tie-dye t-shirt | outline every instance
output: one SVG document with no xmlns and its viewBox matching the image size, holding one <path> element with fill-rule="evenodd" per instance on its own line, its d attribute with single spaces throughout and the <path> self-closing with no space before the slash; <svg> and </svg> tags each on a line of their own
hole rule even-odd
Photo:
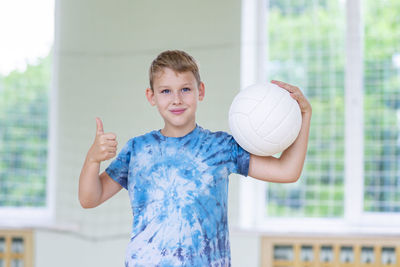
<svg viewBox="0 0 400 267">
<path fill-rule="evenodd" d="M 167 137 L 162 135 L 160 131 L 153 131 L 144 135 L 130 139 L 122 150 L 106 170 L 108 175 L 128 190 L 133 214 L 133 228 L 126 255 L 125 266 L 230 266 L 230 251 L 227 215 L 228 177 L 230 173 L 238 173 L 247 176 L 249 165 L 249 153 L 243 150 L 230 135 L 224 132 L 212 132 L 197 126 L 193 131 L 182 137 Z"/>
</svg>

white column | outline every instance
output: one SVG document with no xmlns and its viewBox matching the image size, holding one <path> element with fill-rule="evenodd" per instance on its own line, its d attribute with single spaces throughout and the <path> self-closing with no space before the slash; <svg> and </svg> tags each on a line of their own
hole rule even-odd
<svg viewBox="0 0 400 267">
<path fill-rule="evenodd" d="M 267 76 L 266 69 L 268 57 L 267 56 L 267 39 L 268 35 L 267 28 L 267 12 L 268 0 L 242 0 L 241 37 L 241 89 L 258 82 L 265 83 Z M 266 184 L 249 177 L 240 180 L 240 187 L 239 196 L 240 202 L 239 221 L 239 225 L 244 228 L 250 228 L 255 226 L 262 218 L 265 213 L 265 202 Z"/>
<path fill-rule="evenodd" d="M 363 209 L 363 189 L 364 185 L 363 181 L 364 171 L 364 156 L 363 109 L 363 29 L 362 0 L 347 0 L 347 9 L 346 56 L 345 79 L 345 219 L 351 223 L 355 223 L 360 216 Z"/>
</svg>

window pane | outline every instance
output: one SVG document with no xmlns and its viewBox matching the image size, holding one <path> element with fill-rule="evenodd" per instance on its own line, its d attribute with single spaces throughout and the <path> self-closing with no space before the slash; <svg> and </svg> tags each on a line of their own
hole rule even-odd
<svg viewBox="0 0 400 267">
<path fill-rule="evenodd" d="M 365 147 L 364 168 L 365 172 L 364 191 L 364 210 L 372 212 L 400 212 L 400 102 L 400 1 L 396 0 L 375 1 L 371 0 L 365 0 L 365 21 L 364 78 L 365 93 L 364 104 L 364 123 Z"/>
<path fill-rule="evenodd" d="M 0 237 L 0 252 L 1 254 L 5 253 L 6 249 L 5 237 L 4 239 L 4 237 Z"/>
<path fill-rule="evenodd" d="M 12 253 L 23 253 L 24 251 L 24 239 L 20 237 L 14 237 L 13 239 L 12 237 L 11 249 Z"/>
<path fill-rule="evenodd" d="M 344 62 L 345 10 L 344 1 L 332 0 L 311 1 L 291 0 L 270 0 L 268 16 L 269 34 L 268 39 L 269 51 L 268 78 L 282 80 L 300 87 L 310 101 L 313 108 L 313 114 L 308 153 L 301 179 L 296 184 L 269 184 L 267 194 L 267 216 L 335 217 L 341 217 L 344 212 L 344 191 L 343 187 L 344 175 Z"/>
<path fill-rule="evenodd" d="M 0 207 L 44 206 L 46 198 L 47 144 L 48 120 L 48 97 L 50 81 L 50 60 L 49 55 L 53 40 L 53 11 L 54 5 L 53 0 L 28 1 L 24 0 L 8 0 L 0 2 L 0 29 L 1 33 L 0 40 L 1 45 L 0 54 Z"/>
</svg>

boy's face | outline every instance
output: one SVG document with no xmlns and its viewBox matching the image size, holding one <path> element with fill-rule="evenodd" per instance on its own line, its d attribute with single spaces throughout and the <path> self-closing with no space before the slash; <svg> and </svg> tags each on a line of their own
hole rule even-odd
<svg viewBox="0 0 400 267">
<path fill-rule="evenodd" d="M 195 116 L 198 101 L 203 100 L 205 92 L 203 83 L 198 84 L 192 72 L 188 71 L 186 72 L 178 73 L 168 68 L 164 68 L 164 70 L 156 75 L 153 82 L 153 87 L 154 91 L 149 88 L 146 89 L 146 96 L 151 105 L 156 106 L 165 123 L 164 131 L 176 133 L 181 131 L 186 132 L 194 128 L 196 123 Z"/>
</svg>

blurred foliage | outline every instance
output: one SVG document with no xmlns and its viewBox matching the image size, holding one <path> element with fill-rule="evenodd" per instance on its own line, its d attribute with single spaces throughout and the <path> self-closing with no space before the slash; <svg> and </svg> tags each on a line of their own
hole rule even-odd
<svg viewBox="0 0 400 267">
<path fill-rule="evenodd" d="M 269 0 L 270 7 L 268 16 L 269 32 L 269 62 L 268 70 L 270 78 L 283 80 L 299 86 L 306 95 L 313 107 L 313 114 L 307 158 L 301 179 L 293 186 L 274 184 L 268 184 L 268 199 L 267 212 L 269 216 L 328 217 L 342 217 L 344 212 L 344 130 L 345 30 L 346 13 L 344 1 L 330 0 L 306 2 L 302 1 L 287 1 Z M 365 147 L 364 211 L 400 211 L 399 131 L 400 105 L 400 66 L 394 66 L 395 59 L 400 60 L 400 1 L 394 0 L 375 1 L 365 0 L 365 5 L 364 77 L 365 93 L 364 99 Z"/>
<path fill-rule="evenodd" d="M 51 56 L 41 59 L 34 65 L 28 65 L 24 72 L 14 71 L 5 77 L 0 76 L 0 206 L 44 206 L 46 197 L 47 154 L 48 124 L 48 99 L 50 84 Z"/>
<path fill-rule="evenodd" d="M 365 114 L 364 119 L 365 135 L 364 139 L 365 147 L 365 153 L 364 210 L 375 212 L 400 212 L 400 83 L 400 1 L 392 0 L 377 1 L 367 0 L 365 11 L 365 40 L 364 66 L 365 70 L 364 86 L 365 90 L 364 109 Z"/>
</svg>

